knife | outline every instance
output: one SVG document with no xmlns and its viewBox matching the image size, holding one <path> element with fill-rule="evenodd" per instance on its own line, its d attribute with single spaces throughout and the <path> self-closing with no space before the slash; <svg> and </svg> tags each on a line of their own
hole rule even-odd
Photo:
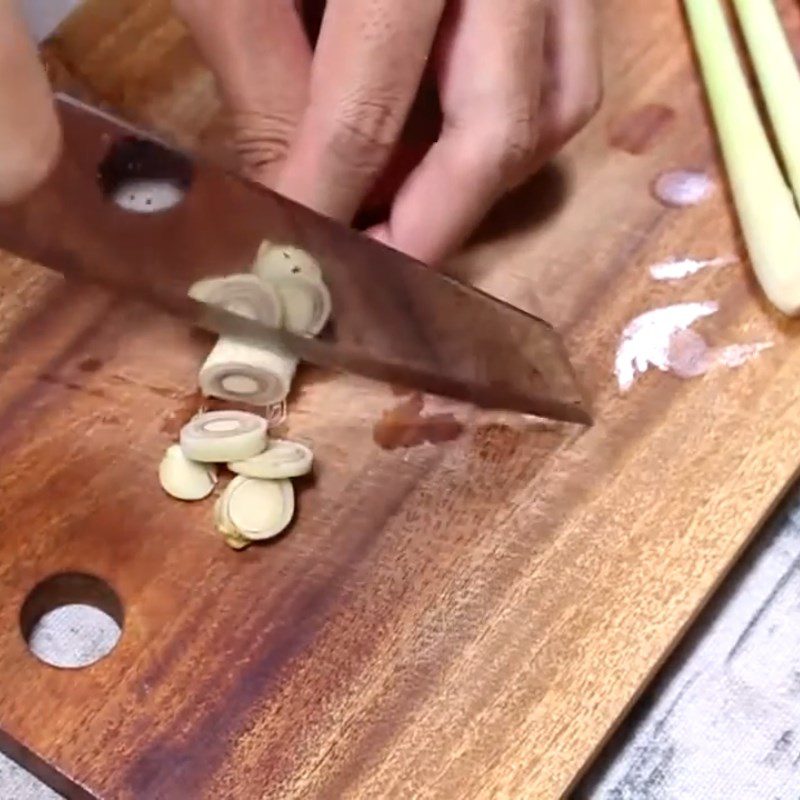
<svg viewBox="0 0 800 800">
<path fill-rule="evenodd" d="M 0 209 L 0 247 L 62 273 L 66 278 L 98 284 L 129 300 L 143 300 L 193 325 L 221 335 L 239 337 L 257 345 L 283 348 L 309 363 L 472 402 L 483 407 L 511 410 L 590 425 L 591 416 L 560 336 L 547 322 L 508 305 L 216 165 L 196 159 L 112 115 L 60 93 L 55 102 L 63 130 L 63 157 L 45 184 L 21 202 Z M 189 288 L 200 279 L 250 271 L 258 246 L 264 241 L 301 247 L 319 262 L 332 299 L 332 321 L 317 339 L 294 335 L 188 297 Z"/>
</svg>

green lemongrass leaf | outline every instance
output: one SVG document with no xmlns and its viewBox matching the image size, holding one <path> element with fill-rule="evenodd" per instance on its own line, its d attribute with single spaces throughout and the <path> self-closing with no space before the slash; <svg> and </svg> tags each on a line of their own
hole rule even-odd
<svg viewBox="0 0 800 800">
<path fill-rule="evenodd" d="M 800 217 L 760 118 L 735 48 L 733 38 L 719 0 L 683 0 L 701 69 L 742 231 L 756 276 L 770 302 L 787 315 L 800 314 Z"/>
<path fill-rule="evenodd" d="M 776 136 L 782 157 L 796 200 L 800 203 L 800 74 L 776 8 L 772 0 L 734 0 L 733 3 L 746 41 L 749 54 L 757 75 L 760 88 L 768 109 L 771 124 Z"/>
</svg>

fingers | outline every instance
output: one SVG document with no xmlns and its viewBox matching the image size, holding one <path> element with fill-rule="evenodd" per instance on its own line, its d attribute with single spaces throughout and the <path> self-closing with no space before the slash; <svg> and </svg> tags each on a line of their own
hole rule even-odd
<svg viewBox="0 0 800 800">
<path fill-rule="evenodd" d="M 551 5 L 547 21 L 548 47 L 548 79 L 545 85 L 542 107 L 542 126 L 539 151 L 541 163 L 586 125 L 598 108 L 602 95 L 602 76 L 597 17 L 594 0 L 559 0 Z"/>
<path fill-rule="evenodd" d="M 388 224 L 372 231 L 375 237 L 428 263 L 437 263 L 464 242 L 492 204 L 528 171 L 536 150 L 544 53 L 545 3 L 538 0 L 462 0 L 443 28 L 439 66 L 440 92 L 445 119 L 441 137 L 407 181 L 396 198 Z"/>
<path fill-rule="evenodd" d="M 277 187 L 282 193 L 329 216 L 349 222 L 372 187 L 392 153 L 417 90 L 435 37 L 445 0 L 328 0 L 313 63 L 309 104 Z"/>
<path fill-rule="evenodd" d="M 60 148 L 60 133 L 48 81 L 26 27 L 13 0 L 0 0 L 0 204 L 15 201 L 34 188 L 45 179 L 57 161 Z"/>
<path fill-rule="evenodd" d="M 266 184 L 273 184 L 287 154 L 297 125 L 307 104 L 311 65 L 311 49 L 294 4 L 288 0 L 173 0 L 175 8 L 190 30 L 201 53 L 216 76 L 222 95 L 231 112 L 236 147 L 243 170 L 248 177 Z"/>
</svg>

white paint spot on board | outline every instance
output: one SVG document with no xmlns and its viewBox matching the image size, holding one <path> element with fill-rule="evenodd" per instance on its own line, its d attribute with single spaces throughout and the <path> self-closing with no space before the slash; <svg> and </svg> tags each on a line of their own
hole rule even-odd
<svg viewBox="0 0 800 800">
<path fill-rule="evenodd" d="M 686 379 L 702 375 L 716 367 L 738 368 L 773 346 L 772 342 L 759 342 L 712 347 L 701 334 L 690 328 L 699 320 L 714 314 L 719 310 L 719 304 L 713 301 L 676 304 L 651 310 L 635 318 L 623 330 L 615 361 L 615 373 L 620 390 L 625 393 L 632 388 L 637 377 L 652 368 Z"/>
<path fill-rule="evenodd" d="M 715 189 L 715 184 L 711 177 L 701 170 L 687 169 L 679 169 L 661 173 L 652 184 L 652 195 L 664 205 L 675 208 L 679 208 L 696 205 L 708 199 L 713 193 Z"/>
<path fill-rule="evenodd" d="M 721 256 L 706 259 L 682 258 L 670 259 L 650 266 L 650 275 L 654 280 L 661 281 L 681 280 L 709 268 L 718 268 L 730 266 L 739 262 L 735 256 Z"/>
<path fill-rule="evenodd" d="M 651 310 L 633 319 L 623 330 L 615 361 L 615 372 L 620 389 L 625 392 L 631 389 L 637 376 L 652 367 L 662 371 L 669 371 L 671 338 L 678 332 L 686 330 L 698 320 L 716 313 L 719 307 L 715 301 L 676 304 Z"/>
</svg>

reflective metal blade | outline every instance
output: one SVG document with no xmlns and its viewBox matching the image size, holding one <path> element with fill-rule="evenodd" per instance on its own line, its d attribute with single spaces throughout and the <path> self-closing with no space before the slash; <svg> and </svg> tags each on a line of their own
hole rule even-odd
<svg viewBox="0 0 800 800">
<path fill-rule="evenodd" d="M 61 95 L 56 99 L 64 131 L 64 157 L 46 185 L 20 204 L 0 209 L 0 247 L 59 271 L 68 277 L 98 283 L 131 299 L 144 299 L 196 325 L 218 333 L 245 337 L 257 343 L 280 343 L 303 360 L 496 408 L 511 409 L 569 421 L 591 422 L 560 336 L 547 323 L 462 284 L 284 198 L 213 165 L 195 161 L 167 145 L 106 114 Z M 199 279 L 249 271 L 260 243 L 264 240 L 301 247 L 320 262 L 333 304 L 332 322 L 317 340 L 296 336 L 188 299 L 188 288 Z M 147 204 L 155 181 L 159 186 L 155 207 Z M 163 210 L 165 194 L 177 202 Z"/>
</svg>

